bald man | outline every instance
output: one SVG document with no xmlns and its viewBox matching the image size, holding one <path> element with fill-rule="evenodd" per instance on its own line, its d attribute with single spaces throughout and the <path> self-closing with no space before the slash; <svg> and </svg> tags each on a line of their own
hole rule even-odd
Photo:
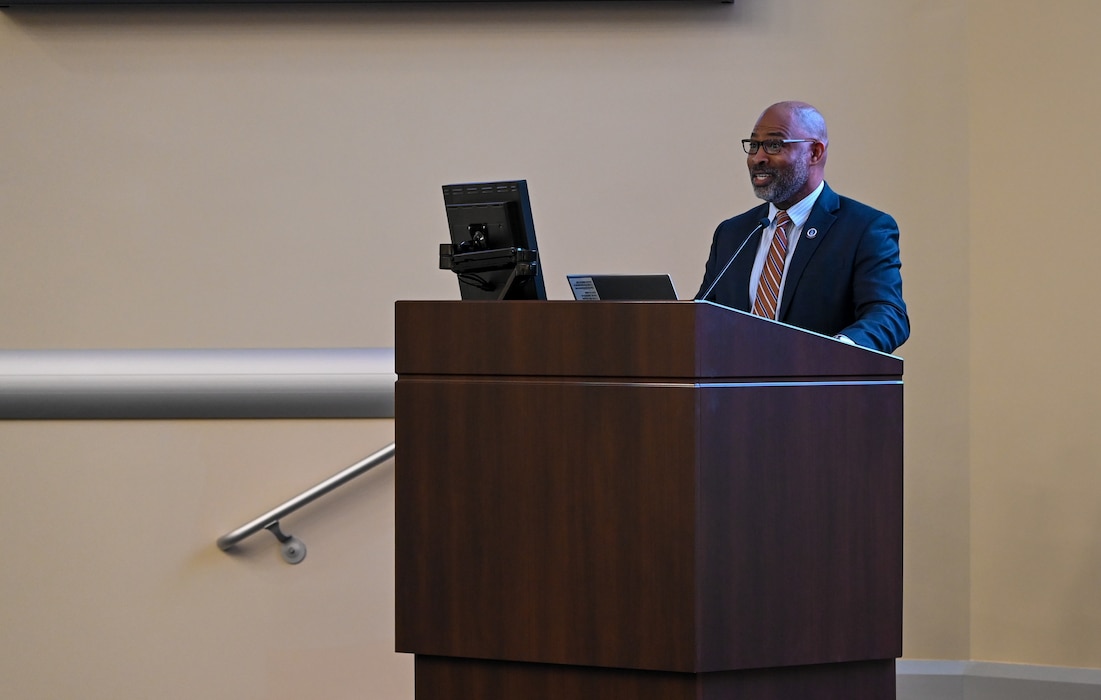
<svg viewBox="0 0 1101 700">
<path fill-rule="evenodd" d="M 892 216 L 835 193 L 823 179 L 829 143 L 824 117 L 812 106 L 802 102 L 781 102 L 768 107 L 760 116 L 749 138 L 742 141 L 754 194 L 767 203 L 718 224 L 697 299 L 708 299 L 717 303 L 884 352 L 892 352 L 909 337 L 909 322 L 902 294 L 898 228 Z"/>
</svg>

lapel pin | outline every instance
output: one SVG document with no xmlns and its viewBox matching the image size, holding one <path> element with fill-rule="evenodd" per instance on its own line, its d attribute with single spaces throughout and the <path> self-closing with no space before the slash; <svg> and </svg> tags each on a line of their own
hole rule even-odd
<svg viewBox="0 0 1101 700">
<path fill-rule="evenodd" d="M 816 228 L 811 228 L 805 234 L 806 238 L 811 239 L 815 238 L 817 236 L 818 232 Z"/>
</svg>

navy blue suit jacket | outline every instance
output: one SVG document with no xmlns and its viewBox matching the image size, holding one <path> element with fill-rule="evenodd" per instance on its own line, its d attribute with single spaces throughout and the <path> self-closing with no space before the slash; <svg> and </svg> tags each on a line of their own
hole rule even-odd
<svg viewBox="0 0 1101 700">
<path fill-rule="evenodd" d="M 831 336 L 843 334 L 858 345 L 891 353 L 909 337 L 909 320 L 903 299 L 897 224 L 890 215 L 848 198 L 839 196 L 825 185 L 810 213 L 789 266 L 777 321 Z M 716 230 L 698 298 L 709 288 L 722 268 L 762 218 L 768 217 L 768 203 L 720 223 Z M 762 232 L 755 233 L 708 298 L 720 304 L 745 311 L 750 311 L 749 280 Z"/>
</svg>

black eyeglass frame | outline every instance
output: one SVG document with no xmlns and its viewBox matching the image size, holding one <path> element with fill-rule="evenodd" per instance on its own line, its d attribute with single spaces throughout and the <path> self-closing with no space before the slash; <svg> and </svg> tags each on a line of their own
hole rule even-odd
<svg viewBox="0 0 1101 700">
<path fill-rule="evenodd" d="M 765 153 L 769 155 L 778 155 L 787 144 L 796 143 L 817 143 L 818 139 L 769 139 L 761 141 L 753 139 L 742 139 L 743 150 L 750 155 L 755 155 L 763 145 Z"/>
</svg>

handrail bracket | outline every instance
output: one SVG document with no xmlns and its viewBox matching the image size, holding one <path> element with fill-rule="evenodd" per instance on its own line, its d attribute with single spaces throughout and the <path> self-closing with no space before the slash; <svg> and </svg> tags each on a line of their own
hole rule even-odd
<svg viewBox="0 0 1101 700">
<path fill-rule="evenodd" d="M 284 560 L 290 564 L 298 564 L 306 558 L 307 550 L 305 544 L 296 537 L 284 534 L 280 528 L 279 521 L 275 521 L 264 528 L 271 532 L 282 545 L 281 549 Z"/>
</svg>

